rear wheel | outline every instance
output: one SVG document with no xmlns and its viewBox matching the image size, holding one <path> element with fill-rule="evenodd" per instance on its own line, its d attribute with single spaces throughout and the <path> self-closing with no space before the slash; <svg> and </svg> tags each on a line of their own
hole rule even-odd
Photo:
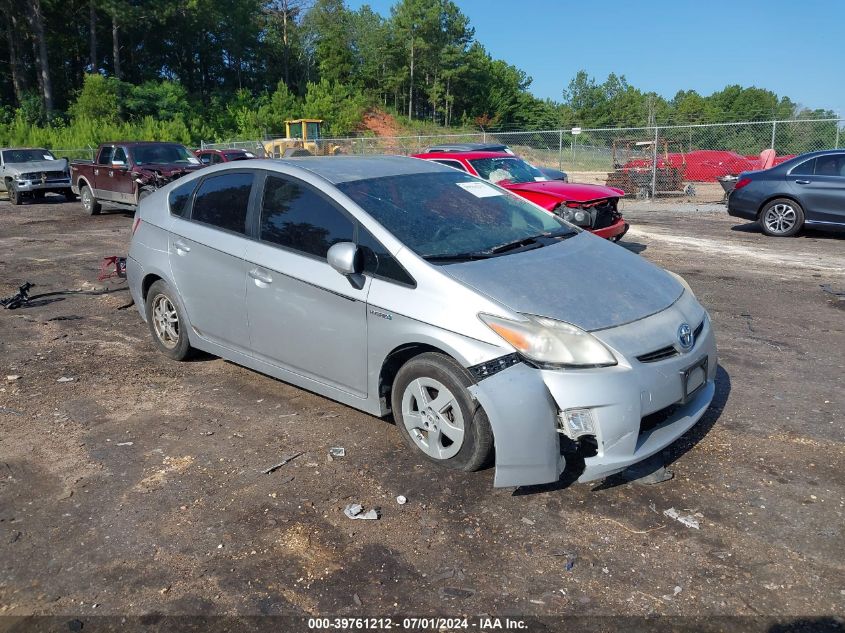
<svg viewBox="0 0 845 633">
<path fill-rule="evenodd" d="M 489 460 L 493 449 L 493 435 L 485 412 L 470 395 L 467 388 L 474 382 L 465 369 L 450 357 L 439 353 L 425 353 L 411 359 L 399 371 L 392 387 L 392 406 L 397 427 L 408 445 L 420 453 L 428 460 L 449 468 L 466 471 L 478 470 Z"/>
<path fill-rule="evenodd" d="M 101 211 L 101 206 L 94 196 L 92 190 L 87 185 L 83 185 L 80 194 L 83 207 L 90 215 L 99 215 Z"/>
<path fill-rule="evenodd" d="M 773 200 L 766 205 L 760 213 L 759 222 L 764 233 L 769 236 L 784 237 L 794 236 L 800 231 L 804 223 L 804 213 L 802 207 L 790 199 L 783 198 Z"/>
<path fill-rule="evenodd" d="M 183 318 L 175 294 L 164 280 L 157 280 L 150 288 L 147 294 L 145 309 L 148 324 L 155 343 L 159 350 L 165 355 L 172 359 L 181 361 L 189 357 L 191 350 Z"/>
</svg>

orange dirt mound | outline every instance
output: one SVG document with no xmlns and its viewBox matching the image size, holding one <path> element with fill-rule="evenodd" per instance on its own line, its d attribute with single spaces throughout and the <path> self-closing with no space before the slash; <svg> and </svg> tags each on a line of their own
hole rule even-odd
<svg viewBox="0 0 845 633">
<path fill-rule="evenodd" d="M 377 136 L 401 136 L 403 131 L 401 127 L 394 117 L 387 113 L 380 110 L 371 110 L 364 115 L 361 126 L 361 130 L 365 130 L 373 132 Z"/>
</svg>

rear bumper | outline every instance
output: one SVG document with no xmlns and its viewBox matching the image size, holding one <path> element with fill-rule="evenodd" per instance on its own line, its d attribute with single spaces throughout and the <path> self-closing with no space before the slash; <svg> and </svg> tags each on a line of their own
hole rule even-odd
<svg viewBox="0 0 845 633">
<path fill-rule="evenodd" d="M 619 240 L 628 231 L 629 225 L 623 218 L 619 218 L 615 223 L 607 227 L 601 229 L 591 230 L 593 234 L 606 239 L 612 239 Z"/>
<path fill-rule="evenodd" d="M 759 204 L 756 197 L 749 196 L 747 190 L 752 187 L 750 185 L 741 189 L 732 191 L 728 197 L 727 208 L 729 216 L 756 221 L 759 208 Z"/>
</svg>

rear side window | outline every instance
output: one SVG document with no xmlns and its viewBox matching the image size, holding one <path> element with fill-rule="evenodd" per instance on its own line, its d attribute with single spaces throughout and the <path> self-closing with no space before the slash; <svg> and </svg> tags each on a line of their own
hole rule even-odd
<svg viewBox="0 0 845 633">
<path fill-rule="evenodd" d="M 790 173 L 793 175 L 813 175 L 816 161 L 815 157 L 793 168 Z"/>
<path fill-rule="evenodd" d="M 329 201 L 303 184 L 296 181 L 275 176 L 268 176 L 265 185 L 260 221 L 260 239 L 304 253 L 322 258 L 327 257 L 327 251 L 334 243 L 354 240 L 354 226 L 352 221 Z"/>
<path fill-rule="evenodd" d="M 196 181 L 192 181 L 183 184 L 173 189 L 168 196 L 169 207 L 171 214 L 185 218 L 189 202 L 196 185 Z"/>
<path fill-rule="evenodd" d="M 380 242 L 365 229 L 360 226 L 358 238 L 358 245 L 363 257 L 364 272 L 389 280 L 412 286 L 416 285 L 414 280 Z"/>
<path fill-rule="evenodd" d="M 113 146 L 102 147 L 97 163 L 103 165 L 109 165 L 111 162 L 114 150 Z"/>
<path fill-rule="evenodd" d="M 204 179 L 198 188 L 191 215 L 192 220 L 205 223 L 223 229 L 242 234 L 246 233 L 246 219 L 253 178 L 253 173 L 227 173 Z"/>
</svg>

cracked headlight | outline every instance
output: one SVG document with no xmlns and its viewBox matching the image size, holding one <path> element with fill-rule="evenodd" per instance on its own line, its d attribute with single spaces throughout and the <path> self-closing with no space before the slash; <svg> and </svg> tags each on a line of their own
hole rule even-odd
<svg viewBox="0 0 845 633">
<path fill-rule="evenodd" d="M 526 358 L 542 365 L 577 368 L 616 366 L 617 361 L 609 349 L 595 337 L 582 329 L 567 323 L 543 317 L 524 315 L 525 319 L 518 321 L 481 313 L 478 317 L 499 336 Z"/>
</svg>

